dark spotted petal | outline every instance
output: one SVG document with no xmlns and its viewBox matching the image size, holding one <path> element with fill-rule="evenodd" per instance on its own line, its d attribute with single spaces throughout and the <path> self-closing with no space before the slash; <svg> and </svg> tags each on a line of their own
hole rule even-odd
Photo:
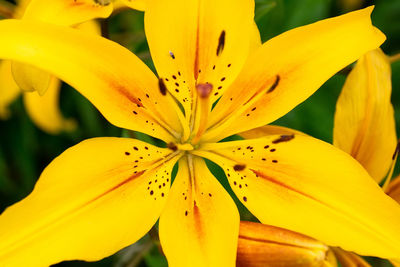
<svg viewBox="0 0 400 267">
<path fill-rule="evenodd" d="M 212 85 L 211 101 L 218 99 L 240 71 L 250 51 L 260 44 L 260 38 L 253 20 L 254 12 L 254 1 L 248 0 L 195 0 L 191 1 L 183 0 L 154 0 L 146 2 L 145 27 L 151 53 L 160 78 L 163 78 L 170 93 L 175 96 L 184 108 L 189 121 L 193 107 L 193 99 L 195 95 L 195 85 L 208 83 Z"/>
<path fill-rule="evenodd" d="M 99 260 L 114 253 L 138 240 L 154 225 L 165 205 L 170 186 L 170 173 L 177 159 L 170 155 L 171 150 L 158 148 L 134 139 L 118 138 L 97 138 L 87 140 L 65 151 L 45 169 L 31 194 L 21 201 L 7 209 L 0 217 L 0 266 L 48 266 L 64 260 L 85 260 L 90 261 Z"/>
<path fill-rule="evenodd" d="M 339 70 L 356 60 L 365 53 L 378 47 L 385 40 L 385 36 L 378 30 L 371 25 L 370 15 L 372 11 L 371 7 L 334 18 L 328 19 L 312 24 L 294 29 L 280 35 L 268 41 L 259 49 L 252 54 L 246 63 L 238 77 L 221 99 L 211 113 L 208 128 L 210 128 L 202 140 L 205 141 L 209 140 L 218 141 L 224 137 L 268 124 L 282 116 L 309 97 L 313 93 L 327 80 Z"/>
<path fill-rule="evenodd" d="M 185 157 L 180 160 L 179 165 L 179 171 L 172 187 L 165 210 L 163 212 L 160 219 L 160 238 L 163 250 L 168 260 L 169 266 L 180 267 L 184 267 L 191 266 L 195 267 L 212 266 L 235 266 L 235 262 L 239 227 L 239 214 L 233 201 L 229 195 L 210 172 L 207 167 L 203 159 L 196 157 L 190 157 L 189 160 Z"/>
<path fill-rule="evenodd" d="M 400 205 L 387 196 L 356 160 L 346 153 L 328 144 L 308 136 L 295 134 L 293 135 L 272 135 L 257 139 L 203 145 L 200 149 L 208 151 L 194 153 L 208 158 L 218 164 L 224 169 L 232 189 L 245 206 L 263 223 L 284 228 L 310 236 L 332 246 L 340 246 L 344 249 L 363 255 L 376 256 L 386 258 L 395 258 L 400 256 Z"/>
<path fill-rule="evenodd" d="M 164 140 L 168 142 L 175 139 L 181 131 L 181 125 L 177 114 L 178 107 L 171 97 L 162 95 L 159 89 L 158 80 L 148 67 L 129 51 L 121 46 L 104 38 L 87 34 L 77 30 L 60 26 L 31 21 L 3 20 L 0 24 L 0 58 L 5 58 L 27 63 L 53 74 L 71 85 L 89 99 L 110 122 L 119 127 L 140 131 Z"/>
</svg>

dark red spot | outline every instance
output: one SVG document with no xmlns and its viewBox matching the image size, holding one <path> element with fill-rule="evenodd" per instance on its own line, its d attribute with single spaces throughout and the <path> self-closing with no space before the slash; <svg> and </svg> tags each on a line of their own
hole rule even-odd
<svg viewBox="0 0 400 267">
<path fill-rule="evenodd" d="M 233 167 L 235 171 L 241 171 L 245 169 L 246 167 L 246 165 L 242 164 L 244 165 L 239 164 L 235 164 L 237 165 L 233 165 L 235 166 Z"/>
</svg>

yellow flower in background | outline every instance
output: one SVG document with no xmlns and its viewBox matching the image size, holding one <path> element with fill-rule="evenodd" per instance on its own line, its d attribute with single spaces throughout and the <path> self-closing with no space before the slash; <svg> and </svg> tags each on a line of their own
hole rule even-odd
<svg viewBox="0 0 400 267">
<path fill-rule="evenodd" d="M 61 85 L 60 80 L 44 71 L 21 63 L 4 60 L 0 62 L 0 119 L 7 119 L 10 114 L 8 107 L 21 93 L 22 88 L 24 104 L 30 117 L 39 128 L 51 134 L 57 134 L 63 131 L 68 131 L 74 129 L 76 125 L 75 121 L 70 119 L 64 119 L 60 110 L 58 102 Z M 19 1 L 17 6 L 12 9 L 11 17 L 27 20 L 34 20 L 46 22 L 59 25 L 71 26 L 84 31 L 90 34 L 95 34 L 100 35 L 100 28 L 93 19 L 98 18 L 105 18 L 109 16 L 114 9 L 126 6 L 137 9 L 143 10 L 144 6 L 144 1 L 135 0 L 133 1 L 121 0 L 114 3 L 103 3 L 93 0 L 26 0 Z"/>
<path fill-rule="evenodd" d="M 334 144 L 351 155 L 361 163 L 375 180 L 379 183 L 386 177 L 384 188 L 385 192 L 396 201 L 400 204 L 400 179 L 397 178 L 390 182 L 392 174 L 391 166 L 393 168 L 397 157 L 395 121 L 393 107 L 390 100 L 392 91 L 390 59 L 385 55 L 381 49 L 377 49 L 369 52 L 360 59 L 348 76 L 337 103 L 335 116 L 334 133 Z M 342 258 L 350 264 L 355 264 L 359 261 L 357 256 L 348 252 L 341 250 L 336 250 L 338 259 Z M 396 266 L 397 262 L 391 262 Z"/>
<path fill-rule="evenodd" d="M 45 266 L 64 260 L 79 259 L 93 261 L 108 256 L 140 239 L 159 220 L 160 241 L 170 266 L 234 266 L 239 228 L 239 214 L 232 199 L 208 169 L 203 158 L 211 160 L 222 167 L 233 191 L 244 205 L 263 223 L 281 227 L 311 236 L 329 245 L 338 246 L 361 254 L 397 259 L 400 254 L 400 206 L 382 191 L 359 164 L 347 154 L 328 144 L 301 134 L 270 135 L 256 139 L 216 143 L 225 137 L 265 125 L 284 115 L 314 92 L 335 73 L 382 43 L 386 37 L 371 25 L 369 8 L 291 30 L 261 45 L 258 31 L 253 20 L 254 5 L 252 1 L 227 0 L 213 1 L 157 0 L 146 2 L 145 29 L 151 53 L 159 78 L 131 52 L 115 43 L 100 37 L 88 35 L 70 28 L 33 21 L 4 20 L 0 22 L 0 57 L 33 65 L 51 73 L 68 83 L 90 100 L 110 122 L 119 127 L 142 132 L 165 141 L 166 148 L 159 147 L 134 139 L 109 137 L 89 139 L 65 151 L 44 170 L 33 191 L 28 197 L 7 209 L 0 217 L 0 265 L 9 266 Z M 171 176 L 175 162 L 179 162 L 176 177 Z"/>
<path fill-rule="evenodd" d="M 334 123 L 333 144 L 348 153 L 360 162 L 378 183 L 385 177 L 392 163 L 392 157 L 397 143 L 396 139 L 395 121 L 393 108 L 390 101 L 392 88 L 391 83 L 391 71 L 389 59 L 379 48 L 368 53 L 361 58 L 350 73 L 347 79 L 337 102 Z"/>
</svg>

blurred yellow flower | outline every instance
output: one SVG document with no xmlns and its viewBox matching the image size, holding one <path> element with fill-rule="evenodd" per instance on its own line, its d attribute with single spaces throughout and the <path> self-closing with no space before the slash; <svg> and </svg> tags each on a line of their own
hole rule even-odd
<svg viewBox="0 0 400 267">
<path fill-rule="evenodd" d="M 76 126 L 75 120 L 69 119 L 64 119 L 59 108 L 59 97 L 61 82 L 55 77 L 44 71 L 25 64 L 4 60 L 0 62 L 0 119 L 7 119 L 10 114 L 8 107 L 23 91 L 23 98 L 26 110 L 33 121 L 39 128 L 51 134 L 57 134 L 63 131 L 68 131 L 73 130 Z M 99 18 L 105 18 L 109 16 L 114 8 L 120 8 L 127 5 L 132 8 L 140 9 L 144 9 L 144 0 L 139 0 L 131 1 L 123 0 L 115 1 L 115 3 L 106 3 L 100 4 L 93 0 L 78 0 L 74 1 L 70 0 L 20 0 L 18 5 L 9 10 L 14 11 L 9 16 L 20 19 L 41 21 L 54 24 L 74 27 L 90 34 L 95 34 L 100 35 L 100 26 L 92 19 Z"/>
</svg>

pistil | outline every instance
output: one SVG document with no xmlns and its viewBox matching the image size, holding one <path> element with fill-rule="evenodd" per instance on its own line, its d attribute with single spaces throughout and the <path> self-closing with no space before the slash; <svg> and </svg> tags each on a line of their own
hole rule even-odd
<svg viewBox="0 0 400 267">
<path fill-rule="evenodd" d="M 212 84 L 208 83 L 196 84 L 197 97 L 197 101 L 194 124 L 192 144 L 196 144 L 200 139 L 201 135 L 204 133 L 207 128 L 207 121 L 210 110 L 210 96 L 213 89 Z"/>
</svg>

